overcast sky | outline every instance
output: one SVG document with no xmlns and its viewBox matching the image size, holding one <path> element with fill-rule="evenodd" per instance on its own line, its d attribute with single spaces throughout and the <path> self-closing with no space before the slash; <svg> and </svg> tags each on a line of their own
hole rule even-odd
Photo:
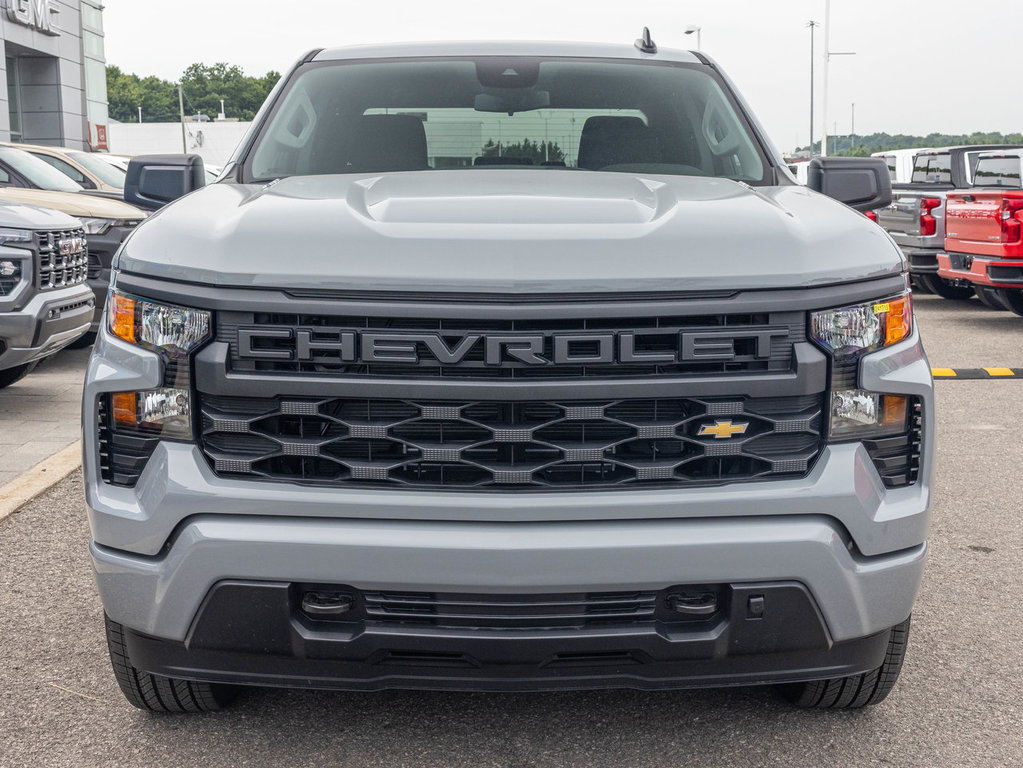
<svg viewBox="0 0 1023 768">
<path fill-rule="evenodd" d="M 434 0 L 107 0 L 104 14 L 107 62 L 130 72 L 175 80 L 191 62 L 238 64 L 250 75 L 283 70 L 308 49 L 360 43 L 458 39 L 525 39 L 633 42 L 645 24 L 661 47 L 696 48 L 696 35 L 684 35 L 687 25 L 702 26 L 702 48 L 729 73 L 781 150 L 807 144 L 809 132 L 809 19 L 823 22 L 825 0 L 635 0 L 543 1 Z M 832 0 L 831 51 L 856 51 L 856 56 L 832 56 L 828 116 L 830 133 L 848 134 L 855 102 L 855 133 L 915 133 L 1023 132 L 1023 104 L 1019 97 L 1019 52 L 1023 43 L 1023 1 L 993 3 L 934 0 L 911 2 L 888 0 Z M 813 135 L 820 138 L 824 33 L 816 30 L 817 107 Z"/>
</svg>

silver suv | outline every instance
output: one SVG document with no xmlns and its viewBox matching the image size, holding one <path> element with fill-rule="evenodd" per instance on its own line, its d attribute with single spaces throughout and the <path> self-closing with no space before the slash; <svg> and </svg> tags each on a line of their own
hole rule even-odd
<svg viewBox="0 0 1023 768">
<path fill-rule="evenodd" d="M 313 51 L 283 78 L 217 183 L 186 195 L 146 220 L 122 246 L 85 390 L 85 473 L 94 560 L 115 675 L 130 703 L 154 711 L 200 711 L 225 705 L 239 684 L 373 690 L 387 687 L 514 691 L 591 687 L 661 688 L 774 683 L 803 706 L 856 707 L 882 701 L 898 676 L 924 561 L 933 448 L 933 384 L 911 310 L 905 263 L 892 239 L 863 216 L 815 188 L 869 210 L 891 199 L 883 160 L 815 161 L 808 188 L 798 185 L 718 66 L 699 53 L 659 50 L 645 37 L 636 47 L 542 43 L 453 43 Z M 127 201 L 152 206 L 202 183 L 195 158 L 136 158 L 128 172 Z"/>
<path fill-rule="evenodd" d="M 94 313 L 95 297 L 87 284 L 87 244 L 82 222 L 62 213 L 32 206 L 0 203 L 0 389 L 12 384 L 29 372 L 42 360 L 77 340 L 87 332 Z"/>
</svg>

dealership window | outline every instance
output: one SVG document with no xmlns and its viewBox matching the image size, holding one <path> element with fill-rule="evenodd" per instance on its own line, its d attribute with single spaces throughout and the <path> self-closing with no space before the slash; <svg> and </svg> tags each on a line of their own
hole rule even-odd
<svg viewBox="0 0 1023 768">
<path fill-rule="evenodd" d="M 17 61 L 14 57 L 6 57 L 7 91 L 9 111 L 11 141 L 18 142 L 22 141 L 21 114 L 19 79 Z"/>
<path fill-rule="evenodd" d="M 104 40 L 103 36 L 86 30 L 83 34 L 84 47 L 86 55 L 98 59 L 104 59 Z"/>
<path fill-rule="evenodd" d="M 82 3 L 82 18 L 83 26 L 99 31 L 103 31 L 102 17 L 102 13 L 100 9 L 91 6 L 87 3 Z"/>
</svg>

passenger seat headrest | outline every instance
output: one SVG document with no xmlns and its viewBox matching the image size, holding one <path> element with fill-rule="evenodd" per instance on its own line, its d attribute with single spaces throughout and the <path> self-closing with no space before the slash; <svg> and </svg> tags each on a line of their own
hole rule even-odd
<svg viewBox="0 0 1023 768">
<path fill-rule="evenodd" d="M 359 173 L 424 170 L 429 167 L 425 129 L 422 120 L 412 115 L 363 115 L 348 128 L 347 134 L 342 139 L 342 172 Z"/>
<path fill-rule="evenodd" d="M 657 163 L 663 161 L 658 139 L 639 117 L 591 116 L 584 124 L 580 138 L 578 164 L 580 168 L 596 170 L 609 166 L 622 164 Z"/>
</svg>

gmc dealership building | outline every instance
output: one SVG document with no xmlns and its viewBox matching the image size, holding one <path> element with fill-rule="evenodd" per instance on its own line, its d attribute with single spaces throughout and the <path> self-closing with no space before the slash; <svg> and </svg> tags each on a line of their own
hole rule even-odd
<svg viewBox="0 0 1023 768">
<path fill-rule="evenodd" d="M 101 0 L 0 0 L 0 41 L 3 51 L 0 61 L 7 87 L 0 95 L 5 103 L 0 109 L 0 140 L 65 146 L 83 149 L 106 149 L 108 116 Z"/>
</svg>

